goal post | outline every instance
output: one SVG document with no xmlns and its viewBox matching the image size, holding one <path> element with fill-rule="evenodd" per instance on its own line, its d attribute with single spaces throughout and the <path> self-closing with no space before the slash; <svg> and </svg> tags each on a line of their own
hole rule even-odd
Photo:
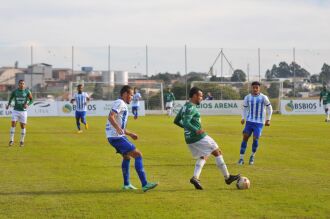
<svg viewBox="0 0 330 219">
<path fill-rule="evenodd" d="M 251 82 L 230 82 L 208 81 L 194 81 L 191 83 L 191 87 L 198 87 L 203 90 L 204 96 L 206 96 L 209 92 L 213 96 L 214 100 L 243 100 L 246 95 L 250 93 L 251 89 Z M 268 96 L 270 100 L 275 111 L 280 111 L 280 101 L 283 96 L 283 82 L 277 81 L 267 81 L 261 83 L 261 92 Z"/>
</svg>

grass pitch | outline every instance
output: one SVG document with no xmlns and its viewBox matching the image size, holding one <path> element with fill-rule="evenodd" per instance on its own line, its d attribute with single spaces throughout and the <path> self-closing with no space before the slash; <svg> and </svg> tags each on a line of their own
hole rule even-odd
<svg viewBox="0 0 330 219">
<path fill-rule="evenodd" d="M 141 190 L 130 192 L 122 192 L 121 158 L 107 142 L 104 130 L 106 117 L 88 117 L 90 129 L 81 134 L 75 133 L 75 123 L 73 118 L 30 118 L 27 130 L 26 145 L 23 149 L 18 147 L 20 128 L 16 127 L 16 139 L 14 147 L 8 148 L 10 118 L 2 118 L 0 125 L 1 134 L 0 143 L 0 218 L 48 218 L 52 217 L 65 218 L 276 218 L 290 217 L 299 218 L 327 218 L 330 214 L 330 160 L 330 124 L 325 123 L 322 116 L 282 116 L 274 115 L 271 127 L 264 128 L 254 166 L 245 165 L 241 167 L 236 165 L 239 155 L 242 128 L 239 116 L 203 116 L 202 125 L 209 135 L 216 140 L 224 153 L 225 160 L 231 173 L 240 173 L 251 180 L 251 189 L 242 191 L 237 190 L 235 185 L 227 186 L 215 164 L 214 158 L 209 159 L 202 172 L 201 181 L 205 189 L 197 192 L 189 182 L 195 163 L 183 139 L 183 130 L 173 125 L 173 119 L 165 116 L 154 116 L 140 117 L 136 122 L 130 118 L 128 129 L 136 132 L 140 139 L 134 143 L 143 152 L 145 168 L 149 181 L 159 181 L 159 187 L 144 194 Z M 139 181 L 134 169 L 134 161 L 131 160 L 131 183 L 140 188 Z M 251 151 L 250 141 L 245 159 L 247 163 Z"/>
</svg>

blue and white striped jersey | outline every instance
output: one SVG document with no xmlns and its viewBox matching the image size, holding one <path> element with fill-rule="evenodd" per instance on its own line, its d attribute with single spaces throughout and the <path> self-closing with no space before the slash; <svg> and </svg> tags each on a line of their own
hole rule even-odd
<svg viewBox="0 0 330 219">
<path fill-rule="evenodd" d="M 140 93 L 138 92 L 134 94 L 133 97 L 132 102 L 132 106 L 138 107 L 139 105 L 139 101 L 142 97 Z"/>
<path fill-rule="evenodd" d="M 87 98 L 89 98 L 89 95 L 85 92 L 81 92 L 83 93 L 76 93 L 75 92 L 74 99 L 76 103 L 76 111 L 82 112 L 83 111 L 87 111 Z"/>
<path fill-rule="evenodd" d="M 116 114 L 115 118 L 117 123 L 121 128 L 123 130 L 125 130 L 127 124 L 128 116 L 128 107 L 126 103 L 121 99 L 116 99 L 118 100 L 114 101 L 111 107 L 111 111 L 115 112 Z M 123 135 L 119 135 L 116 130 L 112 125 L 108 118 L 106 126 L 106 134 L 107 138 L 120 137 L 125 136 Z"/>
<path fill-rule="evenodd" d="M 244 98 L 242 119 L 246 119 L 246 121 L 257 123 L 261 123 L 264 124 L 265 120 L 269 120 L 271 119 L 272 111 L 272 107 L 268 97 L 261 93 L 259 95 L 255 96 L 251 94 L 249 94 Z M 266 115 L 266 110 L 264 109 L 267 109 L 267 113 Z"/>
</svg>

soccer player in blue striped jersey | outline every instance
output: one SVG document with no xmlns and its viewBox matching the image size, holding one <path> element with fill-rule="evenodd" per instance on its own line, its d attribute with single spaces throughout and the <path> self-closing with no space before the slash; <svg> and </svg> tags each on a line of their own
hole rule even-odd
<svg viewBox="0 0 330 219">
<path fill-rule="evenodd" d="M 77 87 L 77 93 L 76 93 L 71 101 L 70 100 L 71 104 L 76 103 L 76 108 L 75 113 L 76 123 L 78 131 L 78 133 L 82 133 L 82 131 L 80 125 L 80 121 L 85 125 L 85 129 L 88 129 L 88 124 L 86 120 L 87 106 L 87 105 L 90 100 L 89 95 L 85 92 L 83 92 L 83 85 L 81 84 L 80 83 Z"/>
<path fill-rule="evenodd" d="M 133 158 L 135 159 L 135 169 L 138 175 L 142 185 L 142 190 L 145 192 L 156 187 L 158 183 L 147 182 L 146 176 L 143 165 L 142 158 L 142 153 L 136 148 L 134 144 L 130 142 L 126 136 L 130 136 L 133 140 L 137 140 L 138 136 L 134 133 L 127 130 L 126 127 L 128 119 L 128 108 L 127 104 L 131 103 L 133 96 L 133 90 L 130 86 L 126 85 L 121 88 L 120 94 L 120 98 L 115 101 L 114 102 L 111 107 L 111 111 L 108 118 L 106 126 L 106 135 L 109 142 L 123 158 L 122 163 L 122 170 L 124 181 L 123 190 L 133 190 L 137 189 L 130 183 L 130 159 Z"/>
<path fill-rule="evenodd" d="M 249 164 L 252 165 L 254 164 L 254 159 L 259 145 L 258 141 L 260 137 L 262 132 L 263 126 L 270 126 L 270 122 L 273 110 L 270 102 L 268 97 L 260 92 L 260 83 L 256 81 L 252 83 L 252 89 L 251 93 L 247 95 L 244 99 L 242 117 L 241 124 L 244 125 L 246 119 L 246 124 L 243 133 L 243 139 L 241 145 L 240 154 L 240 158 L 238 162 L 239 166 L 244 164 L 244 155 L 247 147 L 247 143 L 253 132 L 252 153 L 249 160 Z"/>
</svg>

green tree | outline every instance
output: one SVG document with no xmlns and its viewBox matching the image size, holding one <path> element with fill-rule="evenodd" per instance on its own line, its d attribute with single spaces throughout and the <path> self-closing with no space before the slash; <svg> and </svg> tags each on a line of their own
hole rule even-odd
<svg viewBox="0 0 330 219">
<path fill-rule="evenodd" d="M 240 69 L 236 69 L 233 73 L 232 78 L 231 76 L 231 81 L 234 82 L 245 82 L 246 80 L 246 75 L 243 70 Z"/>
<path fill-rule="evenodd" d="M 330 66 L 328 64 L 324 63 L 321 70 L 320 77 L 320 82 L 324 83 L 325 84 L 329 83 L 330 81 Z"/>
<path fill-rule="evenodd" d="M 186 85 L 183 83 L 179 82 L 175 82 L 172 86 L 172 92 L 173 92 L 176 99 L 179 100 L 185 100 L 186 98 Z M 166 92 L 166 89 L 163 91 Z M 189 90 L 189 85 L 188 88 Z"/>
<path fill-rule="evenodd" d="M 241 100 L 242 98 L 243 100 L 245 96 L 249 94 L 250 90 L 249 92 L 249 85 L 248 84 L 244 84 L 240 89 L 239 92 Z"/>
<path fill-rule="evenodd" d="M 94 99 L 103 99 L 103 91 L 102 84 L 98 83 L 96 83 L 94 89 L 92 96 Z"/>
<path fill-rule="evenodd" d="M 271 98 L 275 98 L 279 97 L 279 84 L 277 83 L 271 83 L 270 87 L 267 89 L 269 97 Z"/>
</svg>

